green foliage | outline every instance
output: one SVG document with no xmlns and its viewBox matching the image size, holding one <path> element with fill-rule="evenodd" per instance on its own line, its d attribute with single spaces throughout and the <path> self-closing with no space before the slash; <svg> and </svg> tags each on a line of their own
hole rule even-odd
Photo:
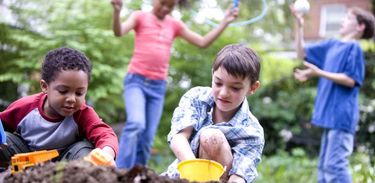
<svg viewBox="0 0 375 183">
<path fill-rule="evenodd" d="M 123 122 L 125 118 L 122 96 L 123 78 L 132 53 L 134 37 L 133 33 L 118 39 L 113 35 L 111 26 L 112 16 L 112 8 L 109 1 L 69 0 L 56 1 L 38 0 L 19 0 L 8 3 L 16 23 L 11 23 L 0 17 L 0 83 L 1 87 L 0 96 L 1 108 L 18 97 L 16 91 L 17 85 L 26 83 L 30 85 L 30 93 L 39 92 L 39 71 L 43 57 L 49 50 L 64 46 L 72 47 L 85 53 L 91 60 L 93 64 L 92 79 L 89 88 L 87 99 L 89 103 L 93 105 L 101 117 L 108 122 Z M 194 86 L 211 86 L 211 64 L 217 52 L 225 45 L 238 42 L 248 45 L 259 53 L 262 59 L 261 88 L 249 100 L 251 109 L 264 128 L 266 138 L 265 155 L 276 153 L 280 149 L 288 149 L 288 143 L 281 140 L 280 131 L 285 130 L 292 132 L 293 136 L 292 141 L 298 137 L 302 142 L 308 155 L 316 153 L 319 143 L 319 130 L 313 128 L 309 125 L 315 93 L 316 80 L 303 83 L 294 80 L 292 74 L 293 69 L 298 66 L 298 62 L 280 58 L 274 51 L 282 51 L 290 47 L 292 22 L 288 8 L 290 0 L 285 2 L 281 1 L 267 1 L 269 9 L 265 18 L 254 24 L 242 27 L 228 27 L 223 33 L 209 48 L 203 49 L 197 48 L 179 38 L 175 41 L 172 52 L 164 111 L 155 143 L 156 149 L 168 149 L 166 137 L 170 129 L 170 120 L 174 110 L 183 94 L 190 88 Z M 363 46 L 366 51 L 366 79 L 361 92 L 361 120 L 357 135 L 357 144 L 361 151 L 374 158 L 375 143 L 374 134 L 375 118 L 373 111 L 375 106 L 374 97 L 375 83 L 373 79 L 375 71 L 375 47 L 373 42 L 364 42 Z M 212 27 L 206 24 L 198 24 L 192 20 L 194 16 L 189 9 L 181 10 L 183 20 L 191 30 L 204 34 L 210 31 Z M 240 20 L 244 17 L 253 17 L 259 14 L 261 9 L 261 1 L 241 1 Z M 142 1 L 129 1 L 124 6 L 124 12 L 128 13 L 132 9 L 140 9 Z M 192 1 L 192 7 L 197 8 L 200 1 Z M 223 7 L 229 4 L 229 0 L 223 3 Z"/>
<path fill-rule="evenodd" d="M 60 1 L 31 0 L 10 1 L 8 6 L 16 22 L 10 23 L 0 18 L 0 37 L 1 45 L 0 53 L 2 64 L 0 78 L 1 83 L 10 82 L 16 84 L 27 83 L 31 85 L 30 93 L 40 92 L 38 75 L 43 57 L 48 51 L 57 47 L 68 46 L 82 51 L 91 59 L 94 67 L 87 99 L 94 105 L 100 116 L 109 122 L 124 121 L 122 98 L 122 79 L 132 52 L 133 44 L 133 35 L 129 35 L 122 38 L 117 38 L 113 36 L 111 28 L 112 8 L 109 2 L 103 1 L 90 1 L 86 0 L 80 1 L 66 0 Z M 181 95 L 186 89 L 179 89 L 180 93 L 174 93 L 175 89 L 179 88 L 180 80 L 186 78 L 191 81 L 190 86 L 203 85 L 210 85 L 210 68 L 216 52 L 226 44 L 236 42 L 246 42 L 250 40 L 259 40 L 259 35 L 250 34 L 257 30 L 255 25 L 247 27 L 231 27 L 209 48 L 204 50 L 202 55 L 202 50 L 192 46 L 184 41 L 177 40 L 174 47 L 170 78 L 174 78 L 169 85 L 168 95 L 173 92 L 170 99 L 166 99 L 167 111 L 163 118 L 162 124 L 168 125 L 169 118 Z M 203 35 L 213 28 L 207 24 L 201 25 L 194 23 L 190 9 L 182 10 L 184 22 L 193 30 Z M 241 17 L 251 17 L 259 14 L 262 5 L 260 1 L 244 2 L 241 6 Z M 131 1 L 124 4 L 124 12 L 128 13 L 130 9 L 139 9 L 142 2 Z M 279 24 L 285 24 L 285 21 L 272 21 L 272 25 Z M 276 32 L 275 27 L 267 27 L 268 31 Z M 193 7 L 197 7 L 198 2 L 192 2 Z M 14 91 L 12 98 L 18 97 Z M 270 6 L 277 6 L 273 1 Z M 262 23 L 271 24 L 269 20 Z M 225 3 L 225 7 L 229 5 L 229 1 Z M 268 11 L 269 16 L 274 11 Z M 264 17 L 268 20 L 273 17 Z M 245 7 L 250 7 L 251 11 Z"/>
<path fill-rule="evenodd" d="M 258 170 L 259 176 L 255 182 L 260 183 L 264 182 L 267 183 L 299 182 L 310 183 L 318 182 L 316 179 L 317 175 L 316 171 L 317 167 L 317 158 L 312 159 L 307 157 L 302 149 L 297 148 L 292 150 L 290 154 L 282 151 L 280 151 L 276 154 L 272 156 L 264 156 L 261 162 L 258 166 Z M 373 182 L 375 179 L 374 167 L 370 163 L 369 158 L 366 154 L 360 153 L 354 153 L 350 160 L 350 171 L 352 175 L 353 183 L 366 183 Z"/>
<path fill-rule="evenodd" d="M 1 43 L 3 46 L 0 53 L 0 58 L 3 58 L 0 77 L 0 82 L 10 81 L 16 83 L 28 83 L 32 85 L 30 93 L 35 93 L 40 91 L 39 86 L 39 76 L 31 80 L 25 80 L 32 75 L 39 72 L 42 60 L 44 56 L 49 50 L 64 46 L 75 48 L 85 53 L 92 62 L 93 66 L 92 77 L 88 93 L 88 101 L 94 105 L 100 116 L 109 122 L 123 121 L 124 117 L 123 111 L 122 94 L 122 80 L 127 64 L 130 59 L 132 49 L 133 36 L 127 36 L 121 39 L 114 37 L 111 28 L 112 9 L 109 2 L 101 1 L 79 1 L 67 0 L 52 3 L 45 0 L 39 0 L 29 1 L 24 0 L 15 2 L 9 6 L 10 10 L 17 16 L 18 24 L 16 28 L 5 22 L 1 24 Z"/>
<path fill-rule="evenodd" d="M 309 158 L 302 148 L 295 148 L 288 152 L 280 150 L 275 154 L 268 156 L 263 156 L 261 162 L 257 167 L 258 175 L 255 182 L 258 183 L 277 183 L 296 182 L 313 183 L 317 182 L 317 158 Z M 369 183 L 375 181 L 375 168 L 371 164 L 368 155 L 363 153 L 355 152 L 350 159 L 350 171 L 352 175 L 353 183 Z M 161 173 L 165 171 L 170 163 L 174 161 L 175 157 L 170 151 L 164 150 L 152 155 L 149 165 L 151 169 L 155 170 L 157 173 Z"/>
<path fill-rule="evenodd" d="M 375 105 L 375 101 L 374 99 L 375 95 L 373 91 L 375 90 L 375 81 L 371 78 L 375 78 L 375 43 L 371 40 L 369 41 L 363 41 L 361 45 L 363 49 L 366 53 L 366 70 L 365 79 L 361 90 L 360 103 L 360 110 L 361 114 L 356 136 L 356 139 L 358 143 L 359 150 L 363 151 L 369 155 L 372 165 L 375 165 L 375 119 L 374 109 Z"/>
<path fill-rule="evenodd" d="M 271 157 L 264 156 L 261 162 L 258 166 L 259 177 L 257 178 L 255 182 L 260 183 L 265 182 L 270 183 L 293 182 L 298 182 L 311 183 L 316 182 L 316 169 L 317 165 L 316 160 L 312 160 L 306 157 L 302 149 L 295 149 L 289 154 L 285 152 L 281 151 L 274 156 L 269 156 Z"/>
<path fill-rule="evenodd" d="M 261 67 L 261 85 L 262 87 L 266 87 L 269 85 L 273 85 L 273 83 L 280 82 L 281 80 L 288 79 L 292 79 L 292 75 L 294 68 L 298 66 L 299 62 L 284 58 L 280 58 L 266 52 L 262 53 L 261 52 L 262 58 Z"/>
<path fill-rule="evenodd" d="M 360 153 L 356 153 L 351 159 L 351 171 L 353 178 L 354 181 L 352 182 L 359 183 L 366 183 L 375 182 L 375 168 L 371 162 L 371 160 L 368 154 Z"/>
<path fill-rule="evenodd" d="M 160 174 L 167 170 L 168 167 L 176 158 L 172 152 L 167 149 L 163 149 L 165 150 L 161 150 L 151 155 L 151 157 L 149 161 L 148 166 L 153 170 L 159 174 Z"/>
</svg>

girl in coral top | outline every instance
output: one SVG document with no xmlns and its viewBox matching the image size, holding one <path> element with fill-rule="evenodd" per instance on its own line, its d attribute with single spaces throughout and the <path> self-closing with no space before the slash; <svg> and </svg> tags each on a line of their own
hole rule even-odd
<svg viewBox="0 0 375 183">
<path fill-rule="evenodd" d="M 220 24 L 204 36 L 192 31 L 181 21 L 176 19 L 169 15 L 172 11 L 176 4 L 177 0 L 153 0 L 153 8 L 151 12 L 135 11 L 129 16 L 125 22 L 120 22 L 120 14 L 122 7 L 122 0 L 111 0 L 113 8 L 113 30 L 115 35 L 119 37 L 126 34 L 131 30 L 135 30 L 135 45 L 133 54 L 124 81 L 124 96 L 127 120 L 120 139 L 120 150 L 116 161 L 118 168 L 130 168 L 137 164 L 147 164 L 151 148 L 163 109 L 164 97 L 166 89 L 166 79 L 168 71 L 172 44 L 176 37 L 180 37 L 192 44 L 202 48 L 208 47 L 223 32 L 230 22 L 236 19 L 238 12 L 237 8 L 228 10 Z"/>
</svg>

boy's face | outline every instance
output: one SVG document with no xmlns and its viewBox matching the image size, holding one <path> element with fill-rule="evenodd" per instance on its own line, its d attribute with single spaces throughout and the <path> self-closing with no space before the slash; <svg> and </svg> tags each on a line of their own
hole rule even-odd
<svg viewBox="0 0 375 183">
<path fill-rule="evenodd" d="M 339 32 L 341 36 L 353 35 L 357 34 L 359 29 L 359 25 L 356 17 L 350 10 L 346 15 L 346 16 L 343 21 L 340 28 Z"/>
<path fill-rule="evenodd" d="M 154 14 L 160 19 L 164 19 L 165 16 L 172 12 L 173 9 L 176 3 L 176 1 L 174 0 L 154 0 L 153 11 Z"/>
<path fill-rule="evenodd" d="M 54 80 L 48 84 L 42 79 L 40 83 L 43 92 L 47 94 L 47 99 L 43 106 L 43 110 L 46 115 L 51 118 L 57 118 L 70 116 L 74 113 L 80 109 L 81 105 L 85 103 L 85 98 L 88 86 L 88 74 L 81 70 L 63 70 L 58 72 Z"/>
<path fill-rule="evenodd" d="M 219 112 L 228 113 L 234 114 L 247 95 L 253 94 L 260 85 L 259 81 L 257 81 L 251 85 L 249 79 L 250 78 L 241 79 L 243 78 L 238 78 L 229 74 L 222 66 L 215 71 L 213 73 L 212 83 L 213 95 L 216 106 Z"/>
</svg>

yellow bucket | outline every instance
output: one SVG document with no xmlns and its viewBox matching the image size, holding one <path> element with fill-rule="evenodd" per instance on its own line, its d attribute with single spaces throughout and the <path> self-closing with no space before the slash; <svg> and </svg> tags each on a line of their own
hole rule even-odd
<svg viewBox="0 0 375 183">
<path fill-rule="evenodd" d="M 223 174 L 225 170 L 223 166 L 219 163 L 215 161 L 211 160 L 201 159 L 195 159 L 191 160 L 187 160 L 183 161 L 178 164 L 177 168 L 180 174 L 180 178 L 184 178 L 190 181 L 206 182 L 209 181 L 219 181 L 222 174 Z"/>
</svg>

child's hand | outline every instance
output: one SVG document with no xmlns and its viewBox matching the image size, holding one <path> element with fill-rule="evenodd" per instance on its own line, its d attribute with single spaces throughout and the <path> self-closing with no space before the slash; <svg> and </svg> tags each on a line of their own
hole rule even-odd
<svg viewBox="0 0 375 183">
<path fill-rule="evenodd" d="M 117 167 L 115 162 L 114 159 L 111 159 L 110 164 L 111 166 L 116 167 Z"/>
<path fill-rule="evenodd" d="M 310 69 L 296 69 L 294 73 L 294 77 L 299 81 L 303 82 L 308 80 L 311 76 L 311 74 L 312 70 Z"/>
<path fill-rule="evenodd" d="M 102 148 L 103 151 L 112 157 L 111 161 L 111 165 L 114 166 L 116 166 L 116 164 L 114 160 L 115 154 L 114 150 L 110 147 L 108 146 L 106 146 Z"/>
<path fill-rule="evenodd" d="M 294 73 L 294 77 L 298 80 L 303 82 L 307 80 L 312 77 L 320 76 L 321 70 L 316 66 L 310 63 L 306 62 L 304 62 L 304 66 L 308 67 L 306 68 L 308 69 L 296 69 Z"/>
<path fill-rule="evenodd" d="M 227 182 L 230 183 L 245 183 L 246 181 L 241 177 L 237 175 L 233 174 L 233 176 L 232 174 Z"/>
<path fill-rule="evenodd" d="M 119 11 L 117 12 L 121 11 L 123 2 L 121 1 L 123 0 L 111 0 L 111 3 L 115 11 Z"/>
<path fill-rule="evenodd" d="M 98 148 L 97 148 L 93 150 L 86 156 L 83 159 L 97 166 L 116 166 L 114 159 L 114 155 L 112 155 L 113 150 L 110 151 L 112 152 L 108 152 L 107 146 L 102 149 Z M 109 146 L 108 148 L 110 148 Z"/>
<path fill-rule="evenodd" d="M 301 27 L 305 24 L 304 23 L 303 13 L 299 12 L 297 12 L 294 6 L 294 4 L 290 4 L 289 7 L 290 10 L 292 14 L 295 18 L 296 21 L 299 27 Z"/>
<path fill-rule="evenodd" d="M 226 10 L 225 16 L 223 21 L 227 24 L 228 24 L 235 20 L 238 16 L 238 7 L 232 7 L 228 9 L 227 8 L 227 12 Z"/>
</svg>

